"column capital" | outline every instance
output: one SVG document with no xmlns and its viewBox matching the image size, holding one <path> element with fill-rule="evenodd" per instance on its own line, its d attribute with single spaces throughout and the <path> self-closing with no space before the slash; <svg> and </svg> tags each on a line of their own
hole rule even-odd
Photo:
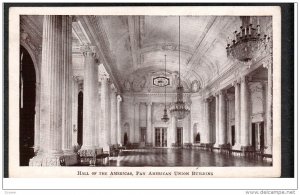
<svg viewBox="0 0 300 195">
<path fill-rule="evenodd" d="M 113 93 L 117 93 L 117 89 L 113 83 L 110 84 L 111 92 Z"/>
<path fill-rule="evenodd" d="M 239 77 L 238 80 L 237 78 L 234 82 L 233 80 L 232 86 L 236 87 L 240 84 L 241 80 Z"/>
<path fill-rule="evenodd" d="M 241 83 L 243 83 L 247 84 L 248 83 L 248 79 L 247 76 L 244 76 L 240 78 Z"/>
<path fill-rule="evenodd" d="M 100 75 L 100 79 L 101 83 L 106 82 L 107 84 L 110 80 L 108 75 Z"/>
<path fill-rule="evenodd" d="M 117 95 L 117 100 L 118 102 L 122 102 L 122 98 L 121 95 Z"/>
<path fill-rule="evenodd" d="M 134 102 L 134 104 L 133 102 L 134 106 L 139 106 L 140 104 L 140 102 Z"/>
<path fill-rule="evenodd" d="M 212 98 L 208 97 L 209 98 L 204 98 L 204 102 L 207 103 L 211 102 L 212 100 Z"/>
<path fill-rule="evenodd" d="M 85 56 L 89 56 L 96 57 L 96 46 L 88 45 L 82 45 L 81 47 L 80 45 L 80 50 L 83 54 Z"/>
<path fill-rule="evenodd" d="M 152 106 L 153 102 L 146 102 L 147 107 L 148 106 Z"/>
</svg>

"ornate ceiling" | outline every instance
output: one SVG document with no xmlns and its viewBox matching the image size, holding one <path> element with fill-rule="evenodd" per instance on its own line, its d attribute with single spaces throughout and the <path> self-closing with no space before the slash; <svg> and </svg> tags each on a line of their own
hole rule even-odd
<svg viewBox="0 0 300 195">
<path fill-rule="evenodd" d="M 178 16 L 75 16 L 73 23 L 73 71 L 76 76 L 83 77 L 83 57 L 80 52 L 80 46 L 86 44 L 91 44 L 97 46 L 98 52 L 97 56 L 103 64 L 115 84 L 120 90 L 125 91 L 128 85 L 135 86 L 137 81 L 143 84 L 145 78 L 145 86 L 152 81 L 153 76 L 163 72 L 164 68 L 164 55 L 167 54 L 167 68 L 168 74 L 174 78 L 178 76 Z M 201 88 L 217 77 L 225 70 L 232 66 L 234 62 L 227 58 L 225 46 L 226 48 L 227 37 L 232 35 L 233 31 L 238 29 L 241 25 L 240 17 L 234 16 L 181 16 L 181 75 L 187 88 L 192 90 L 196 82 Z M 21 30 L 30 31 L 36 45 L 41 45 L 42 29 L 43 16 L 21 16 Z M 142 81 L 137 78 L 142 78 Z"/>
</svg>

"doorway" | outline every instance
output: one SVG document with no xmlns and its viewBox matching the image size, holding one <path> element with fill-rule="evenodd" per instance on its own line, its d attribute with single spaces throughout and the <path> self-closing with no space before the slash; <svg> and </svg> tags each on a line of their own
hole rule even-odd
<svg viewBox="0 0 300 195">
<path fill-rule="evenodd" d="M 177 127 L 176 140 L 176 145 L 180 147 L 184 146 L 183 145 L 183 128 L 181 127 Z"/>
<path fill-rule="evenodd" d="M 125 131 L 124 138 L 124 145 L 126 146 L 128 143 L 128 136 L 126 132 Z"/>
<path fill-rule="evenodd" d="M 140 138 L 140 142 L 145 143 L 147 138 L 145 137 L 147 136 L 146 133 L 146 127 L 141 127 L 140 129 L 140 133 L 141 137 Z"/>
<path fill-rule="evenodd" d="M 252 146 L 255 151 L 258 151 L 263 152 L 264 150 L 264 122 L 260 122 L 256 123 L 252 123 L 252 128 L 251 137 L 252 135 L 251 142 Z"/>
<path fill-rule="evenodd" d="M 19 103 L 20 107 L 20 123 L 19 136 L 20 162 L 20 166 L 29 166 L 29 161 L 34 155 L 34 148 L 33 150 L 34 142 L 35 109 L 36 99 L 36 74 L 32 58 L 28 52 L 25 48 L 21 46 L 20 49 L 20 85 L 19 89 L 20 95 Z"/>
<path fill-rule="evenodd" d="M 155 128 L 155 147 L 167 147 L 167 128 Z"/>
<path fill-rule="evenodd" d="M 232 137 L 231 142 L 232 146 L 234 146 L 236 141 L 235 134 L 235 126 L 233 126 L 235 125 L 231 126 L 231 139 Z"/>
<path fill-rule="evenodd" d="M 81 90 L 78 94 L 78 121 L 77 119 L 78 123 L 78 132 L 77 141 L 78 145 L 82 146 L 83 138 L 83 93 Z"/>
</svg>

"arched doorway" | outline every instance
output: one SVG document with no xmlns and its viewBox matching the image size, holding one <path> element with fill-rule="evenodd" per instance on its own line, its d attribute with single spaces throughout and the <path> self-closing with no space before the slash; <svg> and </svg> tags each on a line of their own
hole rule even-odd
<svg viewBox="0 0 300 195">
<path fill-rule="evenodd" d="M 77 120 L 78 118 L 77 122 L 78 130 L 77 141 L 78 145 L 82 146 L 83 138 L 83 93 L 81 90 L 78 94 L 78 113 Z"/>
<path fill-rule="evenodd" d="M 20 146 L 19 144 L 20 150 L 20 166 L 29 166 L 29 161 L 34 155 L 34 133 L 35 115 L 36 93 L 36 74 L 32 58 L 26 49 L 22 46 L 20 46 L 20 90 L 19 88 L 20 96 L 20 103 L 19 101 L 20 109 L 20 129 L 19 134 L 20 132 L 19 140 Z"/>
</svg>

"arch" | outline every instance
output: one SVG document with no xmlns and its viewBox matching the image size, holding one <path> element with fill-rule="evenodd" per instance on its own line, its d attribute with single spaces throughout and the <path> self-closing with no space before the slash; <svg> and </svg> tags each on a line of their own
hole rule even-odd
<svg viewBox="0 0 300 195">
<path fill-rule="evenodd" d="M 194 123 L 193 126 L 193 139 L 194 143 L 200 143 L 200 138 L 199 127 L 199 123 Z"/>
<path fill-rule="evenodd" d="M 25 166 L 29 165 L 29 161 L 34 155 L 35 140 L 36 136 L 35 127 L 35 121 L 38 120 L 36 117 L 36 74 L 33 62 L 31 57 L 28 51 L 22 46 L 20 46 L 20 91 L 19 89 L 20 95 L 20 127 L 19 131 L 20 163 L 21 166 Z"/>
<path fill-rule="evenodd" d="M 40 83 L 40 67 L 39 69 L 40 64 L 37 62 L 39 62 L 35 54 L 35 50 L 34 52 L 31 47 L 24 41 L 20 41 L 20 45 L 25 48 L 27 52 L 28 52 L 33 62 L 34 67 L 36 74 L 36 83 Z"/>
</svg>

